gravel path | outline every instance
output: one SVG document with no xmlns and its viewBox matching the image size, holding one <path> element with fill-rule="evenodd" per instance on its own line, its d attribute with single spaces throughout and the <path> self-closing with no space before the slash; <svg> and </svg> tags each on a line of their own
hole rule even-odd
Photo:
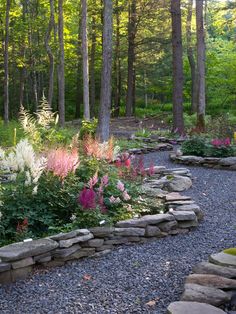
<svg viewBox="0 0 236 314">
<path fill-rule="evenodd" d="M 49 314 L 90 313 L 98 314 L 113 313 L 155 313 L 159 314 L 166 313 L 166 308 L 169 303 L 178 299 L 182 291 L 184 278 L 188 275 L 193 265 L 207 258 L 209 254 L 231 246 L 236 246 L 236 172 L 191 167 L 192 174 L 195 178 L 193 188 L 185 193 L 191 196 L 199 204 L 206 214 L 204 222 L 194 231 L 184 235 L 162 239 L 141 245 L 121 246 L 108 255 L 98 259 L 86 259 L 58 268 L 34 275 L 31 279 L 0 288 L 0 313 L 16 314 L 14 313 L 26 314 L 45 313 Z M 146 163 L 152 161 L 157 165 L 165 165 L 169 167 L 179 167 L 168 161 L 168 153 L 161 152 L 145 155 Z M 150 301 L 157 301 L 155 306 L 145 305 Z M 91 279 L 86 281 L 83 275 L 90 275 Z"/>
</svg>

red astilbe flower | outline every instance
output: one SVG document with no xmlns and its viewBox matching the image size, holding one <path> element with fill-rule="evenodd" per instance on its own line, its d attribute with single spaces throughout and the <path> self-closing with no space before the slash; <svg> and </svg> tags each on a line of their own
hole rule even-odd
<svg viewBox="0 0 236 314">
<path fill-rule="evenodd" d="M 88 189 L 89 188 L 83 187 L 85 188 L 81 191 L 77 201 L 83 208 L 84 209 L 95 209 L 96 207 L 96 194 L 92 187 Z"/>
<path fill-rule="evenodd" d="M 70 153 L 64 148 L 59 148 L 48 153 L 47 169 L 48 171 L 52 171 L 54 175 L 59 177 L 63 180 L 70 172 L 74 173 L 77 168 L 78 168 L 79 164 L 79 158 L 78 154 L 77 149 L 73 149 Z"/>
<path fill-rule="evenodd" d="M 17 233 L 22 233 L 26 231 L 27 231 L 28 227 L 28 218 L 24 218 L 23 222 L 19 222 L 18 220 L 17 228 L 16 229 Z"/>
<path fill-rule="evenodd" d="M 148 174 L 150 177 L 154 175 L 155 173 L 155 169 L 154 164 L 155 163 L 151 162 L 149 167 L 148 170 Z"/>
</svg>

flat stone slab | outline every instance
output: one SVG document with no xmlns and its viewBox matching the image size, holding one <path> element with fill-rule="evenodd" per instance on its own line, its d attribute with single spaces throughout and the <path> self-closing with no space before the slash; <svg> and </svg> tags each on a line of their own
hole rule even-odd
<svg viewBox="0 0 236 314">
<path fill-rule="evenodd" d="M 114 235 L 117 236 L 115 235 L 122 236 L 144 236 L 145 232 L 145 229 L 143 228 L 134 228 L 130 227 L 132 228 L 115 228 Z"/>
<path fill-rule="evenodd" d="M 196 220 L 196 216 L 194 212 L 192 211 L 181 211 L 175 210 L 171 212 L 173 216 L 174 216 L 177 221 L 193 221 L 191 220 L 195 221 Z"/>
<path fill-rule="evenodd" d="M 164 221 L 170 221 L 174 220 L 174 216 L 170 214 L 157 214 L 155 215 L 146 215 L 140 218 L 127 220 L 121 221 L 116 224 L 117 227 L 122 228 L 137 227 L 141 227 L 145 228 L 148 225 L 154 225 L 160 223 Z"/>
<path fill-rule="evenodd" d="M 86 235 L 90 233 L 91 232 L 87 229 L 77 229 L 79 230 L 75 230 L 67 233 L 60 233 L 56 235 L 50 236 L 49 238 L 53 240 L 59 241 L 60 240 L 65 240 L 73 238 L 77 236 Z"/>
<path fill-rule="evenodd" d="M 84 235 L 73 238 L 66 240 L 60 240 L 59 243 L 60 247 L 65 248 L 67 248 L 73 245 L 74 244 L 82 242 L 85 242 L 95 237 L 92 235 L 94 234 L 90 233 L 85 235 Z"/>
<path fill-rule="evenodd" d="M 211 287 L 202 286 L 197 284 L 185 284 L 185 289 L 183 294 L 181 298 L 181 301 L 193 301 L 197 302 L 210 304 L 214 306 L 219 306 L 226 303 L 230 301 L 231 297 L 225 292 L 219 289 L 218 289 Z"/>
<path fill-rule="evenodd" d="M 230 266 L 236 268 L 236 256 L 234 255 L 227 254 L 223 252 L 219 252 L 221 253 L 213 254 L 209 257 L 209 261 L 215 264 L 223 266 Z"/>
<path fill-rule="evenodd" d="M 41 240 L 37 240 L 26 242 L 22 242 L 11 244 L 7 246 L 0 248 L 0 260 L 5 262 L 10 261 L 14 261 L 22 259 L 28 257 L 39 255 L 52 250 L 58 247 L 58 243 L 52 240 L 48 239 L 39 239 Z"/>
<path fill-rule="evenodd" d="M 227 313 L 222 310 L 211 305 L 197 302 L 183 302 L 179 301 L 181 302 L 174 302 L 169 305 L 167 309 L 167 314 L 224 314 Z"/>
<path fill-rule="evenodd" d="M 192 199 L 188 196 L 183 196 L 180 194 L 176 192 L 174 192 L 167 194 L 165 197 L 165 198 L 167 202 L 174 201 L 181 201 L 186 200 L 190 200 Z"/>
<path fill-rule="evenodd" d="M 207 262 L 202 262 L 193 267 L 193 272 L 199 274 L 209 274 L 221 276 L 227 278 L 236 278 L 236 269 L 235 269 L 231 267 L 226 267 Z"/>
<path fill-rule="evenodd" d="M 205 274 L 191 274 L 193 275 L 189 275 L 186 279 L 186 283 L 192 284 L 196 284 L 204 286 L 212 287 L 220 289 L 236 289 L 236 280 L 230 279 L 215 275 Z"/>
<path fill-rule="evenodd" d="M 229 158 L 224 158 L 220 159 L 219 164 L 225 166 L 231 166 L 236 164 L 236 157 L 227 157 Z"/>
</svg>

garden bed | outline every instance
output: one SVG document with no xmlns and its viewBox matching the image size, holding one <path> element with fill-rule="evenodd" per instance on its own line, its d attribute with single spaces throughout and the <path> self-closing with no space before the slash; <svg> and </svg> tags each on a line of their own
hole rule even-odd
<svg viewBox="0 0 236 314">
<path fill-rule="evenodd" d="M 41 265 L 47 267 L 53 267 L 60 266 L 69 261 L 79 259 L 83 257 L 97 257 L 110 252 L 115 246 L 130 243 L 143 243 L 151 239 L 156 239 L 170 235 L 174 235 L 187 232 L 198 225 L 198 217 L 202 218 L 198 211 L 196 213 L 192 210 L 187 209 L 182 211 L 179 205 L 179 209 L 172 210 L 165 214 L 147 215 L 140 218 L 120 221 L 113 227 L 106 226 L 104 227 L 97 227 L 86 229 L 79 229 L 66 233 L 61 233 L 41 239 L 35 240 L 29 239 L 0 248 L 0 283 L 5 284 L 26 278 L 31 272 L 34 265 Z M 166 197 L 166 202 L 170 204 L 170 198 Z M 172 196 L 172 201 L 176 198 Z"/>
</svg>

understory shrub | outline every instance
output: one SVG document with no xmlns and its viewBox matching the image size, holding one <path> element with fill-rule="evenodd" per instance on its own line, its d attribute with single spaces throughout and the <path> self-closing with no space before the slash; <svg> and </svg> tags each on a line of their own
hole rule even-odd
<svg viewBox="0 0 236 314">
<path fill-rule="evenodd" d="M 192 155 L 206 157 L 213 157 L 224 158 L 236 155 L 236 150 L 235 146 L 231 144 L 231 142 L 230 138 L 218 139 L 214 139 L 210 141 L 208 138 L 200 137 L 194 137 L 187 140 L 183 143 L 181 148 L 184 155 Z"/>
<path fill-rule="evenodd" d="M 184 155 L 191 155 L 200 156 L 204 156 L 206 148 L 206 143 L 204 138 L 194 136 L 196 137 L 193 137 L 183 143 L 181 148 Z"/>
</svg>

